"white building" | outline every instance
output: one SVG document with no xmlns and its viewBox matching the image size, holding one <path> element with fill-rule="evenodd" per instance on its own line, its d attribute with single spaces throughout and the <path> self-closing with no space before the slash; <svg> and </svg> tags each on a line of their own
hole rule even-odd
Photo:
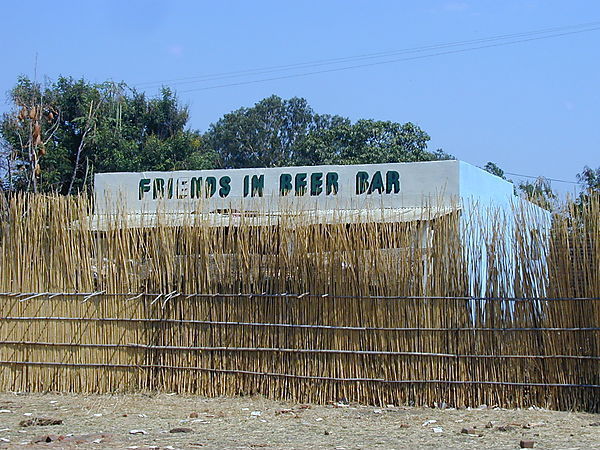
<svg viewBox="0 0 600 450">
<path fill-rule="evenodd" d="M 259 226 L 274 225 L 290 215 L 299 215 L 311 223 L 392 222 L 426 221 L 455 212 L 460 216 L 463 241 L 472 261 L 472 295 L 483 295 L 486 291 L 486 273 L 489 243 L 495 230 L 503 229 L 502 240 L 493 244 L 511 247 L 524 244 L 522 239 L 518 242 L 514 239 L 516 228 L 525 224 L 529 229 L 525 244 L 537 248 L 530 264 L 539 265 L 539 294 L 545 290 L 544 276 L 546 272 L 545 243 L 550 224 L 549 212 L 516 197 L 512 184 L 479 168 L 461 161 L 442 161 L 363 165 L 265 168 L 219 170 L 96 174 L 95 179 L 95 211 L 90 227 L 96 230 L 105 230 L 118 219 L 119 226 L 138 227 L 153 227 L 157 222 L 174 226 L 190 223 L 198 218 L 211 226 L 235 226 L 240 223 Z M 497 281 L 503 285 L 492 291 L 511 292 L 511 287 L 520 270 L 512 259 L 502 263 L 504 274 Z"/>
</svg>

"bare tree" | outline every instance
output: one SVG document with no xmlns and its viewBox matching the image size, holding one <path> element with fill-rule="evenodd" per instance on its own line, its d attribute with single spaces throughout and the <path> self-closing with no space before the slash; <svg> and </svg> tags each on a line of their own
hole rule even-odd
<svg viewBox="0 0 600 450">
<path fill-rule="evenodd" d="M 19 112 L 14 114 L 10 121 L 19 143 L 19 149 L 11 148 L 8 144 L 4 155 L 6 159 L 8 180 L 11 185 L 15 165 L 26 167 L 27 190 L 38 191 L 38 180 L 42 172 L 40 164 L 40 157 L 46 154 L 46 146 L 53 137 L 59 125 L 60 119 L 60 112 L 53 106 L 45 103 L 43 94 L 43 90 L 39 84 L 34 84 L 32 92 L 20 95 L 16 93 L 14 100 Z"/>
</svg>

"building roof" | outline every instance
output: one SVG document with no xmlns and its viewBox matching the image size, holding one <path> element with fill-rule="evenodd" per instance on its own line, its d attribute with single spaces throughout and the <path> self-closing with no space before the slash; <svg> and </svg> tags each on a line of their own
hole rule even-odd
<svg viewBox="0 0 600 450">
<path fill-rule="evenodd" d="M 319 210 L 292 212 L 271 212 L 261 213 L 257 211 L 237 211 L 204 213 L 196 214 L 192 212 L 186 213 L 151 213 L 95 214 L 82 221 L 74 222 L 73 227 L 94 231 L 108 231 L 112 229 L 135 228 L 178 227 L 193 226 L 226 227 L 286 226 L 287 223 L 294 227 L 305 225 L 325 224 L 374 223 L 390 223 L 424 221 L 432 220 L 459 210 L 459 207 L 407 207 L 403 208 L 359 209 L 345 209 Z"/>
</svg>

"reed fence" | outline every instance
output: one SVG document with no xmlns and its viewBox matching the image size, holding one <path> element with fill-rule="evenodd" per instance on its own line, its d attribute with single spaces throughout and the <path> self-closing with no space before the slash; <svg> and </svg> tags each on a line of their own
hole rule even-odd
<svg viewBox="0 0 600 450">
<path fill-rule="evenodd" d="M 263 394 L 270 397 L 323 403 L 343 399 L 374 404 L 423 404 L 527 406 L 536 405 L 559 409 L 600 410 L 600 350 L 599 203 L 571 204 L 556 215 L 544 248 L 533 248 L 531 226 L 522 221 L 508 231 L 502 223 L 491 224 L 484 255 L 464 245 L 456 215 L 448 214 L 434 220 L 405 223 L 362 223 L 321 226 L 303 224 L 300 219 L 271 226 L 210 227 L 196 219 L 177 227 L 157 226 L 150 229 L 119 227 L 96 233 L 80 225 L 92 210 L 88 199 L 31 196 L 11 198 L 3 210 L 0 234 L 0 390 L 29 391 L 122 392 L 153 390 L 219 395 Z M 486 296 L 472 297 L 472 274 L 481 262 Z M 541 276 L 546 295 L 537 295 Z"/>
<path fill-rule="evenodd" d="M 98 392 L 157 390 L 219 395 L 262 394 L 301 401 L 325 402 L 342 398 L 376 404 L 429 404 L 442 401 L 452 405 L 540 405 L 562 409 L 569 408 L 598 409 L 600 382 L 598 345 L 600 328 L 581 318 L 568 324 L 556 322 L 565 305 L 575 309 L 598 303 L 600 299 L 551 299 L 407 297 L 362 297 L 307 295 L 218 295 L 149 295 L 83 293 L 68 295 L 43 293 L 10 295 L 1 294 L 0 357 L 2 389 L 16 390 Z M 465 311 L 488 311 L 487 318 L 475 324 Z M 501 305 L 519 312 L 500 318 L 493 314 Z M 440 308 L 445 314 L 431 314 Z"/>
</svg>

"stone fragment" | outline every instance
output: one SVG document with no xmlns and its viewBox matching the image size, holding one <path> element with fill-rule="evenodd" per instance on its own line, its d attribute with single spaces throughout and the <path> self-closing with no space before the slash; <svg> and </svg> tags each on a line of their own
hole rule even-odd
<svg viewBox="0 0 600 450">
<path fill-rule="evenodd" d="M 177 427 L 172 429 L 168 432 L 173 433 L 190 433 L 194 431 L 190 428 L 182 427 Z"/>
<path fill-rule="evenodd" d="M 112 434 L 95 434 L 77 435 L 70 434 L 66 435 L 57 437 L 59 441 L 64 441 L 67 443 L 80 446 L 84 444 L 95 443 L 102 443 L 104 444 L 112 438 Z"/>
<path fill-rule="evenodd" d="M 47 418 L 41 418 L 35 417 L 33 418 L 24 420 L 19 423 L 21 427 L 38 426 L 45 426 L 60 425 L 63 423 L 63 419 Z"/>
<path fill-rule="evenodd" d="M 129 431 L 129 434 L 140 434 L 144 435 L 148 433 L 144 430 L 140 429 L 134 429 Z"/>
<path fill-rule="evenodd" d="M 463 428 L 461 431 L 461 433 L 466 434 L 473 437 L 483 437 L 483 434 L 479 432 L 474 427 L 472 428 Z"/>
<path fill-rule="evenodd" d="M 199 416 L 197 412 L 193 412 L 189 414 L 189 418 L 198 418 Z"/>
<path fill-rule="evenodd" d="M 204 419 L 195 419 L 190 422 L 193 423 L 208 424 L 211 422 Z"/>
<path fill-rule="evenodd" d="M 59 440 L 59 436 L 55 435 L 44 435 L 33 439 L 32 442 L 35 443 L 48 443 L 53 442 Z"/>
<path fill-rule="evenodd" d="M 520 448 L 534 448 L 534 446 L 535 442 L 531 440 L 521 440 L 520 443 Z"/>
<path fill-rule="evenodd" d="M 529 429 L 546 425 L 545 422 L 536 422 L 532 423 L 528 423 L 524 425 L 523 426 L 524 429 Z"/>
</svg>

